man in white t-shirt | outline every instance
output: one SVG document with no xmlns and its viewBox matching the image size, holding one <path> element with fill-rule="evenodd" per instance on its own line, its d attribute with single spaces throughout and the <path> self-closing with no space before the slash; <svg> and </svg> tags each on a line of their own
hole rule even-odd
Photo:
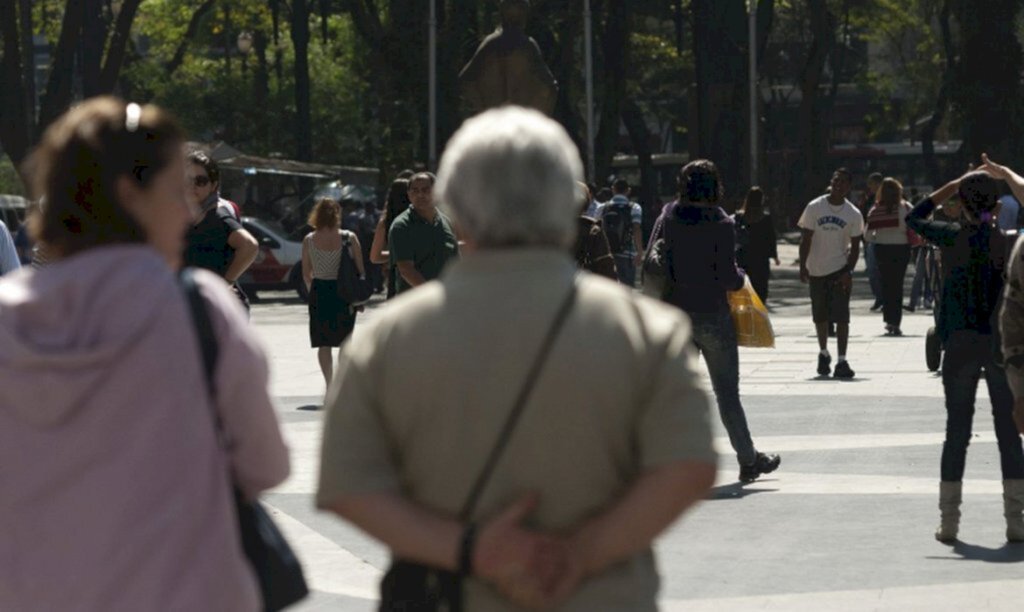
<svg viewBox="0 0 1024 612">
<path fill-rule="evenodd" d="M 855 206 L 846 199 L 852 186 L 852 173 L 841 167 L 832 176 L 829 193 L 810 202 L 799 220 L 802 237 L 800 248 L 800 271 L 801 281 L 810 285 L 813 318 L 816 328 L 820 351 L 817 371 L 820 376 L 832 375 L 840 379 L 852 379 L 854 374 L 846 359 L 849 331 L 849 305 L 852 286 L 852 272 L 859 257 L 859 245 L 864 229 L 864 218 Z M 827 346 L 829 322 L 835 322 L 838 348 L 838 358 L 834 373 L 831 369 L 831 358 Z"/>
</svg>

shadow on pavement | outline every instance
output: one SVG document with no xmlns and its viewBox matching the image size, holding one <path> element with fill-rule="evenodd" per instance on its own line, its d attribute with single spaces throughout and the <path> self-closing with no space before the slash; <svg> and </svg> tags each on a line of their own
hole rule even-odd
<svg viewBox="0 0 1024 612">
<path fill-rule="evenodd" d="M 1024 562 L 1024 544 L 1012 544 L 1008 543 L 998 548 L 992 548 L 968 543 L 957 540 L 952 546 L 952 552 L 959 556 L 959 560 L 948 557 L 927 557 L 931 559 L 982 561 L 988 563 L 1019 563 Z"/>
<path fill-rule="evenodd" d="M 303 405 L 296 408 L 296 410 L 301 411 L 318 411 L 322 410 L 322 405 L 318 404 L 311 404 L 309 405 Z"/>
<path fill-rule="evenodd" d="M 763 481 L 747 484 L 736 482 L 730 484 L 717 486 L 711 489 L 710 495 L 706 498 L 709 501 L 742 499 L 748 496 L 761 493 L 768 493 L 777 491 L 779 489 L 751 488 L 759 484 L 763 484 Z"/>
</svg>

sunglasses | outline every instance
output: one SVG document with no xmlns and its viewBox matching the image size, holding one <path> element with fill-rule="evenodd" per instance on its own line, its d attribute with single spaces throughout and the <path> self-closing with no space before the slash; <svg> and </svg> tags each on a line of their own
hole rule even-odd
<svg viewBox="0 0 1024 612">
<path fill-rule="evenodd" d="M 211 183 L 210 177 L 203 175 L 195 176 L 192 180 L 193 185 L 197 187 L 205 187 Z"/>
</svg>

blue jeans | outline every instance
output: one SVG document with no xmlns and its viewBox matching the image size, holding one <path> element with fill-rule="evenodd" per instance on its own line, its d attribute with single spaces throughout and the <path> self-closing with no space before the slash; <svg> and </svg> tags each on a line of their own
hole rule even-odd
<svg viewBox="0 0 1024 612">
<path fill-rule="evenodd" d="M 633 288 L 636 284 L 636 269 L 635 256 L 630 254 L 620 254 L 614 256 L 615 263 L 618 276 L 619 282 Z"/>
<path fill-rule="evenodd" d="M 741 465 L 748 465 L 756 461 L 756 451 L 750 435 L 746 418 L 739 394 L 739 365 L 737 343 L 734 325 L 728 310 L 714 313 L 688 313 L 692 322 L 694 344 L 702 355 L 707 365 L 722 422 L 726 429 L 732 446 Z"/>
<path fill-rule="evenodd" d="M 954 331 L 944 344 L 945 353 L 942 369 L 947 415 L 946 435 L 941 458 L 941 480 L 947 482 L 958 482 L 963 480 L 967 450 L 971 438 L 977 386 L 983 370 L 991 399 L 994 425 L 1000 456 L 1003 479 L 1024 479 L 1024 450 L 1012 417 L 1013 399 L 1004 370 L 994 363 L 994 337 L 969 330 Z"/>
<path fill-rule="evenodd" d="M 882 290 L 881 277 L 875 254 L 875 244 L 868 242 L 865 246 L 865 263 L 869 281 L 869 285 L 876 302 L 881 302 L 883 298 Z"/>
</svg>

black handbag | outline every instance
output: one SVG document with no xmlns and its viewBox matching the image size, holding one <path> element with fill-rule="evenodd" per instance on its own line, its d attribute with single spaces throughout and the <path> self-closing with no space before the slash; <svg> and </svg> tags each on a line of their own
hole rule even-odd
<svg viewBox="0 0 1024 612">
<path fill-rule="evenodd" d="M 247 501 L 233 482 L 233 493 L 240 536 L 244 552 L 257 578 L 263 601 L 263 609 L 269 612 L 278 611 L 303 599 L 308 595 L 308 590 L 299 561 L 265 508 L 257 501 Z M 211 398 L 215 397 L 214 374 L 219 350 L 206 307 L 195 281 L 192 269 L 184 268 L 180 275 L 180 280 L 187 297 L 193 321 L 200 345 L 207 388 Z M 223 442 L 223 427 L 218 413 L 214 408 L 213 415 L 219 439 Z"/>
<path fill-rule="evenodd" d="M 656 222 L 649 239 L 647 250 L 644 255 L 641 267 L 641 290 L 644 295 L 664 301 L 668 295 L 672 282 L 669 258 L 668 246 L 665 235 L 665 224 L 674 213 L 678 204 L 677 202 L 666 207 Z"/>
<path fill-rule="evenodd" d="M 666 244 L 664 238 L 657 238 L 650 242 L 642 263 L 641 276 L 641 290 L 644 295 L 661 300 L 666 297 L 669 285 L 666 257 Z"/>
<path fill-rule="evenodd" d="M 437 569 L 423 564 L 394 559 L 381 583 L 381 598 L 379 610 L 383 612 L 463 612 L 463 576 L 455 572 Z M 470 520 L 483 491 L 512 435 L 550 352 L 574 304 L 577 292 L 575 282 L 561 305 L 501 431 L 459 514 L 459 520 L 464 523 Z"/>
<path fill-rule="evenodd" d="M 338 296 L 350 306 L 362 305 L 372 297 L 373 290 L 370 284 L 364 277 L 360 275 L 354 259 L 351 254 L 351 239 L 347 233 L 343 232 L 343 236 L 337 278 L 337 286 Z"/>
</svg>

